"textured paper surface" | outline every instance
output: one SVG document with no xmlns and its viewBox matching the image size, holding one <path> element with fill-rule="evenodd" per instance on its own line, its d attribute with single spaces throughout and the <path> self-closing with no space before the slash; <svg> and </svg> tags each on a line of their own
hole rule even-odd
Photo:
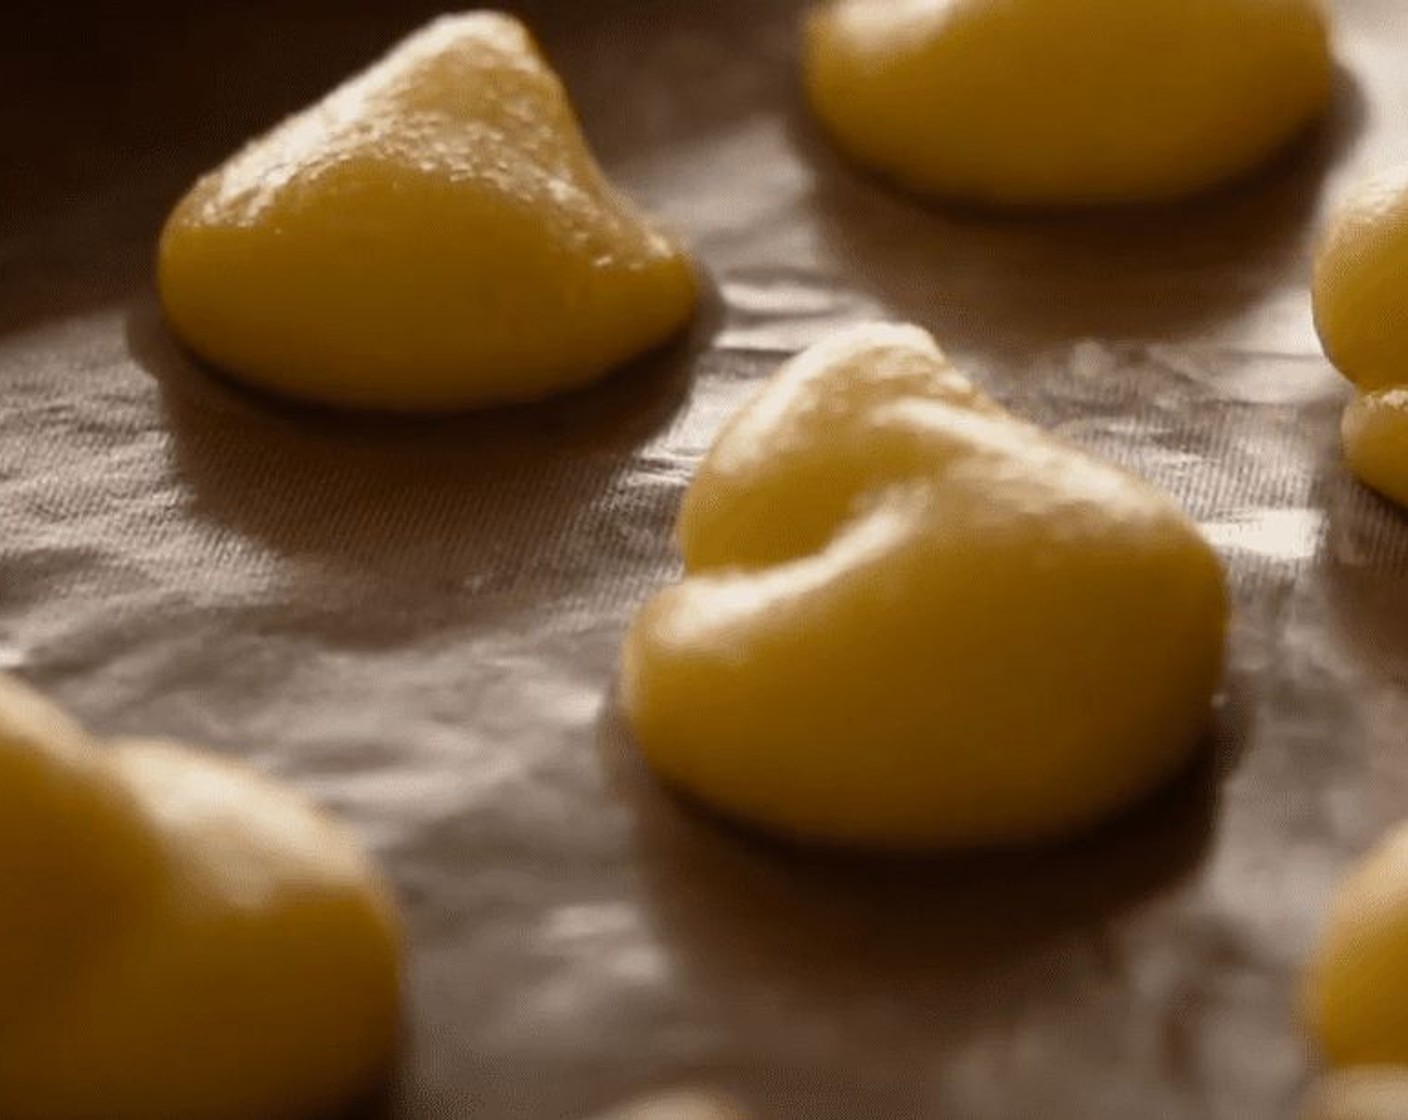
<svg viewBox="0 0 1408 1120">
<path fill-rule="evenodd" d="M 576 99 L 608 171 L 692 241 L 716 288 L 698 328 L 681 346 L 583 395 L 541 408 L 428 423 L 378 423 L 293 410 L 231 389 L 186 363 L 164 335 L 151 293 L 150 258 L 161 216 L 197 172 L 365 62 L 432 12 L 419 4 L 321 3 L 20 5 L 6 9 L 0 81 L 0 661 L 109 733 L 174 735 L 245 756 L 347 815 L 388 866 L 403 898 L 415 953 L 407 1055 L 388 1115 L 556 1120 L 604 1114 L 639 1096 L 689 1085 L 733 1093 L 758 1117 L 971 1120 L 1271 1120 L 1292 1115 L 1314 1062 L 1295 1026 L 1296 981 L 1328 895 L 1347 863 L 1408 810 L 1408 520 L 1354 484 L 1340 464 L 1335 433 L 1346 390 L 1317 352 L 1305 289 L 1315 225 L 1357 176 L 1408 156 L 1408 10 L 1397 0 L 1336 3 L 1344 74 L 1333 121 L 1256 180 L 1188 207 L 1129 215 L 1014 219 L 916 206 L 850 169 L 820 141 L 796 93 L 796 1 L 525 4 Z M 663 796 L 635 767 L 610 697 L 617 644 L 633 606 L 676 570 L 670 523 L 694 463 L 752 382 L 829 329 L 873 316 L 918 321 L 1004 403 L 1164 482 L 1194 510 L 1230 565 L 1239 609 L 1226 699 L 1209 763 L 1131 818 L 1058 852 L 898 865 L 800 855 L 740 837 Z"/>
</svg>

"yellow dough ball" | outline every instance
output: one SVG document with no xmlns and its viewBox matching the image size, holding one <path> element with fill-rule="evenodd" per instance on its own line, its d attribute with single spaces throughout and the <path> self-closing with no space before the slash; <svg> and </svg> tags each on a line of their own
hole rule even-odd
<svg viewBox="0 0 1408 1120">
<path fill-rule="evenodd" d="M 25 835 L 4 835 L 32 847 L 68 844 L 70 829 L 94 844 L 75 865 L 79 884 L 98 879 L 98 868 L 117 882 L 141 881 L 142 890 L 110 910 L 53 907 L 50 896 L 73 893 L 72 883 L 58 877 L 22 894 L 0 876 L 1 924 L 48 933 L 61 950 L 72 940 L 68 922 L 85 922 L 83 945 L 67 962 L 46 961 L 41 984 L 14 1014 L 0 1015 L 0 1115 L 9 1120 L 295 1120 L 325 1116 L 374 1086 L 391 1062 L 397 1033 L 400 980 L 399 929 L 388 891 L 351 836 L 297 796 L 236 765 L 171 745 L 135 743 L 101 749 L 65 721 L 34 726 L 27 749 L 53 770 L 55 797 L 29 815 Z M 124 849 L 106 845 L 108 819 L 89 794 L 94 788 L 123 809 L 124 828 L 142 839 Z M 40 702 L 8 683 L 0 693 L 0 726 L 13 726 L 15 714 Z M 8 987 L 27 958 L 11 956 L 9 939 L 0 941 L 0 991 Z M 0 739 L 0 782 L 11 774 L 15 746 L 9 737 Z"/>
<path fill-rule="evenodd" d="M 1408 1120 L 1408 1069 L 1385 1067 L 1371 1067 L 1330 1076 L 1316 1090 L 1304 1115 L 1304 1120 Z"/>
<path fill-rule="evenodd" d="M 1408 384 L 1408 169 L 1407 165 L 1373 179 L 1358 189 L 1335 214 L 1321 241 L 1315 267 L 1314 306 L 1316 325 L 1327 354 L 1339 370 L 1363 391 Z"/>
<path fill-rule="evenodd" d="M 691 316 L 697 294 L 691 265 L 676 244 L 650 224 L 606 181 L 588 149 L 565 91 L 523 26 L 505 14 L 479 13 L 441 19 L 414 35 L 373 67 L 254 143 L 197 183 L 167 221 L 158 254 L 160 290 L 169 321 L 190 348 L 230 373 L 278 393 L 339 406 L 391 410 L 444 410 L 534 399 L 584 384 L 669 339 Z"/>
<path fill-rule="evenodd" d="M 857 159 L 916 191 L 987 203 L 1052 206 L 1158 201 L 1198 192 L 1249 170 L 1281 148 L 1326 108 L 1334 85 L 1326 16 L 1319 0 L 833 0 L 813 12 L 806 26 L 806 82 L 814 107 L 839 143 Z"/>
<path fill-rule="evenodd" d="M 1336 899 L 1309 974 L 1309 1022 L 1328 1058 L 1335 1066 L 1382 1065 L 1408 1065 L 1408 827 L 1400 827 L 1349 876 Z"/>
<path fill-rule="evenodd" d="M 830 338 L 784 366 L 723 430 L 687 494 L 679 527 L 687 576 L 644 606 L 625 639 L 622 702 L 645 756 L 665 779 L 729 814 L 797 838 L 895 849 L 988 846 L 1043 841 L 1085 827 L 1145 795 L 1185 763 L 1203 735 L 1220 672 L 1228 604 L 1217 556 L 1171 499 L 1149 484 L 1019 421 L 972 389 L 917 327 L 868 326 Z"/>
<path fill-rule="evenodd" d="M 1314 284 L 1315 322 L 1326 353 L 1338 369 L 1361 390 L 1346 411 L 1342 429 L 1349 466 L 1362 481 L 1392 500 L 1408 506 L 1408 170 L 1406 166 L 1372 180 L 1353 194 L 1332 220 L 1317 254 Z"/>
<path fill-rule="evenodd" d="M 1408 388 L 1359 395 L 1347 408 L 1342 428 L 1347 460 L 1351 469 L 1363 482 L 1395 502 L 1408 507 Z"/>
<path fill-rule="evenodd" d="M 147 905 L 157 880 L 158 854 L 136 804 L 124 788 L 113 782 L 105 761 L 85 732 L 52 705 L 9 678 L 0 675 L 0 1054 L 11 1029 L 22 1027 L 35 1005 L 83 979 L 101 948 L 103 929 Z"/>
</svg>

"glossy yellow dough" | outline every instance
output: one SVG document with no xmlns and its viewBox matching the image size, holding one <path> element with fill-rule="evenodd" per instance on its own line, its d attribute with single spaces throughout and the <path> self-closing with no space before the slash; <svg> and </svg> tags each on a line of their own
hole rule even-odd
<svg viewBox="0 0 1408 1120">
<path fill-rule="evenodd" d="M 313 1120 L 370 1090 L 391 1061 L 397 1030 L 400 977 L 399 927 L 385 886 L 352 837 L 299 798 L 243 768 L 175 746 L 144 742 L 101 747 L 49 705 L 12 681 L 0 679 L 0 901 L 0 1117 L 19 1120 Z"/>
<path fill-rule="evenodd" d="M 606 181 L 585 143 L 566 93 L 522 25 L 504 14 L 477 13 L 441 19 L 411 37 L 373 67 L 251 145 L 198 183 L 170 216 L 160 244 L 159 285 L 169 321 L 190 348 L 230 372 L 275 392 L 339 406 L 393 410 L 445 410 L 538 398 L 586 383 L 670 338 L 691 316 L 696 296 L 694 274 L 684 254 Z"/>
<path fill-rule="evenodd" d="M 1249 170 L 1283 146 L 1325 109 L 1331 95 L 1333 67 L 1321 0 L 831 0 L 813 12 L 806 25 L 806 80 L 813 105 L 838 142 L 859 160 L 916 191 L 986 203 L 1051 206 L 1159 201 L 1194 193 Z"/>
<path fill-rule="evenodd" d="M 1316 265 L 1314 300 L 1316 325 L 1328 356 L 1360 392 L 1345 413 L 1343 433 L 1348 465 L 1362 481 L 1396 502 L 1408 506 L 1408 169 L 1408 165 L 1368 182 L 1351 197 L 1335 216 L 1321 243 Z"/>
<path fill-rule="evenodd" d="M 1304 1115 L 1304 1120 L 1408 1120 L 1408 1068 L 1374 1067 L 1334 1075 L 1326 1079 L 1316 1090 Z"/>
<path fill-rule="evenodd" d="M 1342 429 L 1347 460 L 1351 469 L 1364 483 L 1401 505 L 1408 506 L 1408 388 L 1363 394 L 1355 398 L 1346 409 Z"/>
<path fill-rule="evenodd" d="M 1315 267 L 1314 304 L 1316 326 L 1327 353 L 1338 369 L 1363 392 L 1408 385 L 1408 164 L 1365 182 L 1336 211 L 1321 239 Z"/>
<path fill-rule="evenodd" d="M 836 335 L 785 365 L 722 431 L 686 496 L 679 531 L 687 576 L 643 607 L 626 639 L 622 673 L 623 704 L 645 756 L 666 779 L 731 815 L 798 838 L 885 848 L 943 848 L 1043 841 L 1085 827 L 1141 797 L 1183 765 L 1200 741 L 1220 674 L 1227 606 L 1220 562 L 1189 520 L 1162 491 L 1015 418 L 976 391 L 916 327 L 870 326 Z"/>
<path fill-rule="evenodd" d="M 1408 1065 L 1408 827 L 1401 827 L 1350 875 L 1335 902 L 1310 971 L 1308 990 L 1310 1024 L 1329 1060 L 1336 1066 Z"/>
</svg>

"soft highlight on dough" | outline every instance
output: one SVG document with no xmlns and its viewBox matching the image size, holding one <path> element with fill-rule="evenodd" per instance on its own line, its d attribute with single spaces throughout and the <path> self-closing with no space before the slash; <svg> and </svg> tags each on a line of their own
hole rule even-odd
<svg viewBox="0 0 1408 1120">
<path fill-rule="evenodd" d="M 388 889 L 353 837 L 298 796 L 242 767 L 171 744 L 136 742 L 102 746 L 27 688 L 0 676 L 0 783 L 6 790 L 6 812 L 0 819 L 0 898 L 7 900 L 0 931 L 0 992 L 10 997 L 0 1004 L 0 1117 L 18 1120 L 318 1120 L 349 1104 L 388 1071 L 396 1041 L 400 993 L 400 930 Z"/>
<path fill-rule="evenodd" d="M 404 411 L 447 410 L 535 399 L 585 384 L 670 338 L 691 316 L 697 295 L 692 267 L 676 243 L 652 225 L 606 180 L 585 143 L 568 96 L 524 27 L 510 16 L 483 12 L 438 19 L 307 111 L 288 120 L 199 181 L 171 214 L 160 241 L 159 276 L 163 304 L 175 332 L 197 353 L 234 375 L 274 392 L 336 406 Z"/>
<path fill-rule="evenodd" d="M 642 608 L 625 641 L 622 670 L 623 705 L 644 755 L 665 779 L 733 817 L 800 839 L 883 848 L 947 848 L 1031 843 L 1080 830 L 1139 799 L 1185 764 L 1201 739 L 1220 672 L 1227 605 L 1219 560 L 1175 503 L 1158 489 L 1011 416 L 956 373 L 927 334 L 913 327 L 866 326 L 831 337 L 784 366 L 723 429 L 686 495 L 678 530 L 687 574 Z"/>
<path fill-rule="evenodd" d="M 1325 11 L 1319 0 L 829 0 L 810 14 L 805 27 L 805 80 L 813 106 L 837 142 L 856 159 L 917 192 L 980 203 L 1051 207 L 1164 201 L 1202 191 L 1262 164 L 1325 110 L 1332 94 L 1333 72 Z"/>
</svg>

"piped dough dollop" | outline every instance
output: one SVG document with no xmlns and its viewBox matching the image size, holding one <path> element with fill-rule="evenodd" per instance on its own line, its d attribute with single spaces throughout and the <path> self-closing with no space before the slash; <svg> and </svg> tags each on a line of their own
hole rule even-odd
<svg viewBox="0 0 1408 1120">
<path fill-rule="evenodd" d="M 1349 875 L 1334 902 L 1309 972 L 1307 995 L 1309 1024 L 1331 1064 L 1338 1067 L 1375 1066 L 1408 1066 L 1408 825 L 1396 830 Z"/>
<path fill-rule="evenodd" d="M 1163 201 L 1200 191 L 1252 169 L 1282 147 L 1323 111 L 1331 96 L 1334 70 L 1321 0 L 831 0 L 811 14 L 805 28 L 806 82 L 814 108 L 840 145 L 858 160 L 915 191 L 980 203 L 1055 206 Z"/>
<path fill-rule="evenodd" d="M 1313 295 L 1316 326 L 1328 357 L 1359 392 L 1346 410 L 1342 430 L 1348 466 L 1363 482 L 1399 504 L 1408 506 L 1408 169 L 1408 164 L 1369 181 L 1352 194 L 1336 213 L 1322 239 L 1316 261 Z"/>
<path fill-rule="evenodd" d="M 369 1090 L 389 1067 L 398 1033 L 401 935 L 388 889 L 352 836 L 292 792 L 231 763 L 166 743 L 99 744 L 50 705 L 10 679 L 0 678 L 0 942 L 0 1116 L 12 1120 L 319 1120 Z"/>
<path fill-rule="evenodd" d="M 181 339 L 210 362 L 267 390 L 337 406 L 392 410 L 446 410 L 534 399 L 582 385 L 669 339 L 691 316 L 697 295 L 693 271 L 682 250 L 608 183 L 588 149 L 567 94 L 522 25 L 507 15 L 483 12 L 440 19 L 409 38 L 374 66 L 252 144 L 196 184 L 168 219 L 159 248 L 159 282 L 167 317 Z"/>
<path fill-rule="evenodd" d="M 1347 407 L 1343 418 L 1342 435 L 1348 465 L 1358 478 L 1379 493 L 1403 506 L 1408 508 L 1408 387 L 1390 390 L 1365 393 L 1355 397 Z"/>
<path fill-rule="evenodd" d="M 1085 827 L 1141 798 L 1187 762 L 1204 733 L 1222 662 L 1227 601 L 1219 559 L 1173 500 L 1153 486 L 1010 415 L 958 375 L 926 333 L 913 327 L 867 326 L 835 335 L 785 365 L 723 429 L 686 495 L 679 527 L 686 576 L 642 608 L 625 641 L 622 670 L 623 706 L 645 757 L 666 780 L 730 815 L 797 838 L 881 848 L 942 848 L 1018 844 L 1051 839 Z"/>
</svg>

